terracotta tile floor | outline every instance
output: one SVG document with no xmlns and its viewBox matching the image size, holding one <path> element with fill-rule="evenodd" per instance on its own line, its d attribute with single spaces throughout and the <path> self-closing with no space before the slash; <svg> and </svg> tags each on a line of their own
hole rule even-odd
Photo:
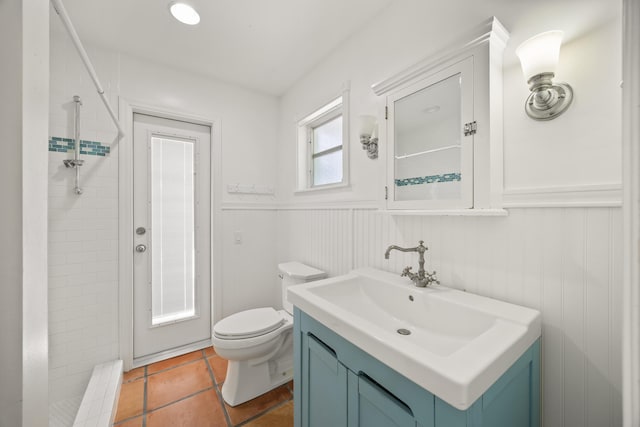
<svg viewBox="0 0 640 427">
<path fill-rule="evenodd" d="M 216 355 L 212 347 L 201 350 L 132 370 L 124 374 L 114 426 L 121 427 L 234 427 L 238 426 L 255 427 L 293 427 L 293 416 L 292 383 L 281 386 L 257 398 L 236 407 L 230 407 L 223 402 L 220 390 L 226 375 L 227 361 Z"/>
</svg>

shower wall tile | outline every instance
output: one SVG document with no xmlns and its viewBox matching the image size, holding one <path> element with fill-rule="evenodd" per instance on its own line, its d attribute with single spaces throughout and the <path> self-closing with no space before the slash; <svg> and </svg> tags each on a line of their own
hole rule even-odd
<svg viewBox="0 0 640 427">
<path fill-rule="evenodd" d="M 94 141 L 80 140 L 80 155 L 91 155 L 104 157 L 110 153 L 110 146 L 107 145 L 100 142 Z M 70 138 L 54 137 L 49 138 L 48 149 L 50 152 L 71 153 L 75 150 L 75 140 Z"/>
<path fill-rule="evenodd" d="M 79 196 L 74 193 L 74 170 L 65 168 L 62 161 L 71 157 L 73 153 L 50 151 L 49 177 L 49 321 L 50 363 L 52 372 L 49 385 L 52 402 L 82 395 L 95 365 L 114 360 L 118 358 L 118 343 L 117 222 L 117 202 L 118 190 L 117 160 L 112 157 L 84 156 L 85 163 L 80 170 L 80 185 L 83 189 L 83 194 Z"/>
</svg>

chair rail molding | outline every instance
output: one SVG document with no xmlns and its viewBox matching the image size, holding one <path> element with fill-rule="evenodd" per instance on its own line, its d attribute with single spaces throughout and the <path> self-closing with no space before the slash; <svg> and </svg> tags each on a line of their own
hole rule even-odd
<svg viewBox="0 0 640 427">
<path fill-rule="evenodd" d="M 560 186 L 527 187 L 519 188 L 506 188 L 503 193 L 503 208 L 543 207 L 620 207 L 622 204 L 622 184 L 618 183 L 608 183 L 606 184 L 591 184 Z"/>
</svg>

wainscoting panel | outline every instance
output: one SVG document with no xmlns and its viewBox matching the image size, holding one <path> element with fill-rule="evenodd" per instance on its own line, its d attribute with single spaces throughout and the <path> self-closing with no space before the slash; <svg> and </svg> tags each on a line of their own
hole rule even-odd
<svg viewBox="0 0 640 427">
<path fill-rule="evenodd" d="M 279 248 L 279 262 L 288 261 L 301 261 L 311 266 L 324 270 L 331 276 L 343 274 L 351 269 L 353 253 L 352 224 L 352 212 L 348 210 L 279 210 L 278 215 L 278 231 L 284 233 L 278 237 Z"/>
<path fill-rule="evenodd" d="M 417 270 L 417 254 L 392 251 L 388 261 L 383 258 L 388 245 L 415 246 L 422 239 L 429 250 L 426 255 L 426 269 L 436 271 L 442 284 L 541 310 L 543 314 L 543 412 L 545 427 L 567 426 L 614 427 L 621 426 L 621 354 L 622 212 L 618 207 L 585 207 L 581 208 L 510 208 L 508 217 L 394 216 L 369 209 L 352 208 L 327 210 L 278 210 L 278 230 L 281 235 L 278 260 L 296 259 L 325 270 L 332 276 L 346 273 L 353 268 L 371 266 L 398 273 L 408 264 Z"/>
</svg>

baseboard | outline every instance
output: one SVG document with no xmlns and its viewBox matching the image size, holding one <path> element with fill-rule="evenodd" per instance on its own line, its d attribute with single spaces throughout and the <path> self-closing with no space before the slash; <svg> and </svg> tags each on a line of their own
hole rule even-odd
<svg viewBox="0 0 640 427">
<path fill-rule="evenodd" d="M 176 348 L 146 356 L 134 358 L 132 366 L 135 368 L 171 358 L 212 346 L 212 339 L 207 339 Z"/>
</svg>

